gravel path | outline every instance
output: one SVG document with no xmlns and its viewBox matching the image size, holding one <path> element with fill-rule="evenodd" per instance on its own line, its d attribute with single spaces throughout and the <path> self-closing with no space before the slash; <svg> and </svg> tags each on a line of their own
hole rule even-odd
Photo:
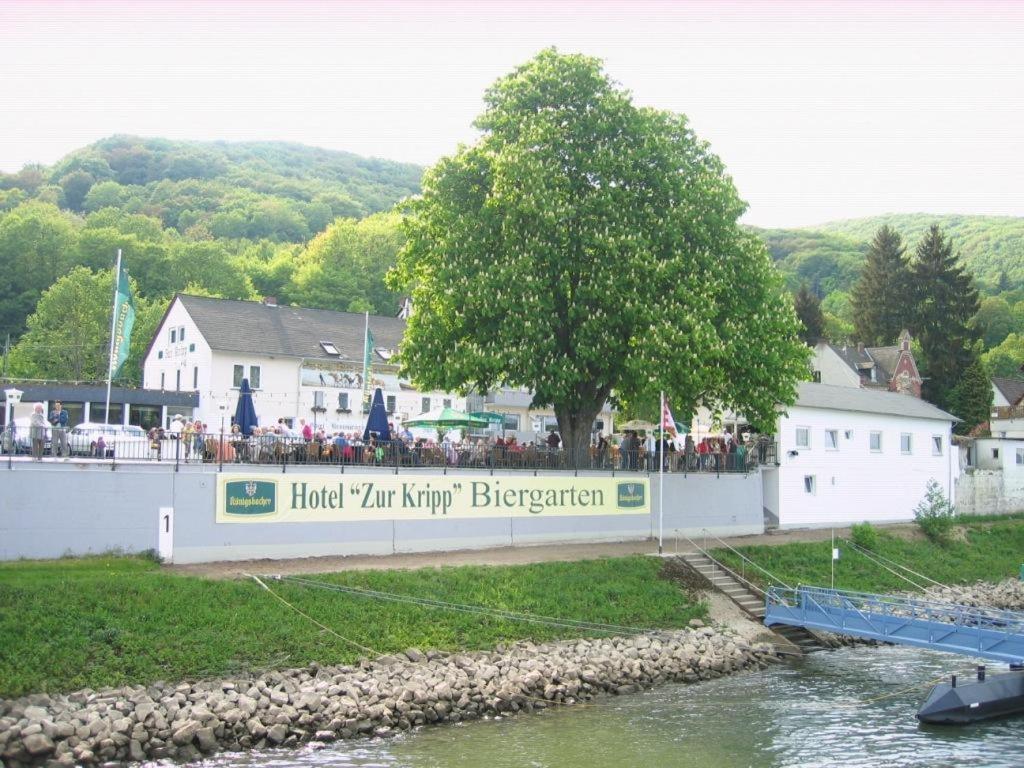
<svg viewBox="0 0 1024 768">
<path fill-rule="evenodd" d="M 245 573 L 294 575 L 356 570 L 381 570 L 472 565 L 514 565 L 558 561 L 572 561 L 657 553 L 657 541 L 642 541 L 572 544 L 561 544 L 377 556 L 336 556 L 275 560 L 268 559 L 165 566 L 170 571 L 211 578 L 237 578 Z M 829 540 L 831 529 L 796 529 L 760 535 L 734 537 L 727 540 L 731 546 L 766 545 Z M 910 538 L 919 535 L 915 524 L 877 526 L 896 535 Z M 665 537 L 664 550 L 669 553 L 690 551 L 687 541 Z M 849 535 L 849 528 L 834 529 L 837 537 Z"/>
</svg>

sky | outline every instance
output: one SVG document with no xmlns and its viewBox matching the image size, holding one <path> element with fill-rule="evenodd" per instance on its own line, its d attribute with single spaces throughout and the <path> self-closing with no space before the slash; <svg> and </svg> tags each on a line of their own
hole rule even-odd
<svg viewBox="0 0 1024 768">
<path fill-rule="evenodd" d="M 797 226 L 889 212 L 1024 215 L 1024 3 L 1006 2 L 560 2 L 427 2 L 159 2 L 64 2 L 1 0 L 0 5 L 0 171 L 14 171 L 28 163 L 50 164 L 76 148 L 116 133 L 204 140 L 283 140 L 428 165 L 476 137 L 472 124 L 488 85 L 545 47 L 595 56 L 639 104 L 682 113 L 725 163 L 749 209 L 743 221 L 760 226 Z"/>
</svg>

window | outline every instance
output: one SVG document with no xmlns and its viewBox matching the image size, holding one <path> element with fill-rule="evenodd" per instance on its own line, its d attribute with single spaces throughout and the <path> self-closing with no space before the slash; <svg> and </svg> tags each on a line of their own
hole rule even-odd
<svg viewBox="0 0 1024 768">
<path fill-rule="evenodd" d="M 943 453 L 943 439 L 941 435 L 932 435 L 932 456 L 941 456 Z"/>
<path fill-rule="evenodd" d="M 838 430 L 825 430 L 825 450 L 838 450 Z"/>
<path fill-rule="evenodd" d="M 997 448 L 993 448 L 992 451 L 992 458 L 995 459 L 999 459 L 999 449 Z"/>
<path fill-rule="evenodd" d="M 447 398 L 443 400 L 443 407 L 446 408 L 451 408 L 452 406 L 452 400 Z"/>
<path fill-rule="evenodd" d="M 189 352 L 194 352 L 195 350 L 195 345 L 194 343 L 190 343 L 188 349 Z"/>
<path fill-rule="evenodd" d="M 233 382 L 232 386 L 235 388 L 240 388 L 244 375 L 244 365 L 235 364 L 233 367 Z"/>
<path fill-rule="evenodd" d="M 164 354 L 162 350 L 158 351 L 158 359 L 163 359 Z"/>
<path fill-rule="evenodd" d="M 816 476 L 812 475 L 805 475 L 804 478 L 804 487 L 805 493 L 812 495 L 816 495 Z"/>
<path fill-rule="evenodd" d="M 820 370 L 814 370 L 812 380 L 816 383 L 821 383 L 822 374 Z"/>
<path fill-rule="evenodd" d="M 184 342 L 185 338 L 185 326 L 180 326 L 178 330 L 178 342 Z"/>
<path fill-rule="evenodd" d="M 1016 464 L 1019 466 L 1024 465 L 1024 448 L 1016 448 Z"/>
<path fill-rule="evenodd" d="M 181 370 L 177 368 L 176 373 L 176 391 L 181 391 Z"/>
<path fill-rule="evenodd" d="M 503 429 L 507 431 L 518 431 L 520 427 L 520 414 L 503 414 Z"/>
<path fill-rule="evenodd" d="M 902 454 L 912 454 L 912 435 L 909 433 L 901 433 L 900 441 L 901 451 Z"/>
<path fill-rule="evenodd" d="M 878 431 L 873 431 L 870 433 L 869 444 L 870 451 L 875 452 L 882 452 L 882 432 Z"/>
<path fill-rule="evenodd" d="M 810 429 L 807 427 L 796 427 L 796 446 L 799 448 L 810 448 Z"/>
<path fill-rule="evenodd" d="M 193 383 L 192 387 L 194 390 L 198 390 L 198 373 L 199 371 L 198 366 L 195 366 L 193 370 Z"/>
<path fill-rule="evenodd" d="M 344 411 L 349 411 L 349 393 L 343 392 L 338 394 L 338 409 Z"/>
<path fill-rule="evenodd" d="M 425 413 L 429 411 L 431 407 L 431 399 L 428 397 L 423 397 L 421 400 L 421 413 Z"/>
<path fill-rule="evenodd" d="M 160 378 L 160 389 L 163 390 L 165 389 L 165 373 L 161 371 Z"/>
<path fill-rule="evenodd" d="M 340 356 L 341 352 L 337 349 L 336 345 L 331 342 L 322 340 L 319 342 L 325 353 L 334 356 Z"/>
<path fill-rule="evenodd" d="M 393 414 L 396 409 L 396 396 L 392 395 L 388 395 L 386 398 L 386 409 L 389 414 Z"/>
<path fill-rule="evenodd" d="M 250 386 L 253 390 L 260 389 L 260 382 L 261 370 L 260 366 L 253 365 L 249 367 L 249 376 Z"/>
</svg>

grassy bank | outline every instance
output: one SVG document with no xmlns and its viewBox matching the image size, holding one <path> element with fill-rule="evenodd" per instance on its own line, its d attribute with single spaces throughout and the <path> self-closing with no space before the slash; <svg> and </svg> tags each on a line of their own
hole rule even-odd
<svg viewBox="0 0 1024 768">
<path fill-rule="evenodd" d="M 962 524 L 963 538 L 942 546 L 922 538 L 908 540 L 878 530 L 877 553 L 934 580 L 948 584 L 966 583 L 980 580 L 994 582 L 1016 576 L 1024 559 L 1024 520 L 1017 518 L 990 522 L 968 519 Z M 739 550 L 756 563 L 792 586 L 799 584 L 825 586 L 830 584 L 831 546 L 829 541 L 745 547 Z M 913 591 L 912 585 L 880 567 L 848 546 L 838 542 L 842 557 L 835 563 L 835 583 L 837 588 L 873 592 Z M 726 550 L 716 550 L 715 555 L 732 568 L 742 569 L 741 559 Z M 746 566 L 745 577 L 764 586 L 767 578 Z"/>
<path fill-rule="evenodd" d="M 154 681 L 234 674 L 245 671 L 298 666 L 314 661 L 326 664 L 352 661 L 366 653 L 326 632 L 282 604 L 251 581 L 215 581 L 171 574 L 151 561 L 139 558 L 100 557 L 0 564 L 0 697 Z M 316 580 L 394 593 L 574 620 L 640 627 L 678 627 L 705 613 L 704 605 L 690 603 L 677 585 L 658 578 L 661 563 L 653 558 L 632 557 L 568 563 L 550 563 L 505 567 L 468 567 L 398 571 L 360 571 L 309 577 Z M 446 650 L 490 648 L 501 642 L 523 639 L 540 641 L 595 633 L 378 600 L 284 583 L 271 583 L 273 590 L 304 612 L 350 640 L 383 653 L 414 647 Z"/>
</svg>

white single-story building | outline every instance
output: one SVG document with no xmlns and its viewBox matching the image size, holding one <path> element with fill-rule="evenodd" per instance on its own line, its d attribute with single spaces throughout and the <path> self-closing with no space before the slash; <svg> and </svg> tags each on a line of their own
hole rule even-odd
<svg viewBox="0 0 1024 768">
<path fill-rule="evenodd" d="M 952 427 L 957 418 L 912 395 L 873 389 L 809 383 L 800 383 L 797 401 L 780 416 L 777 431 L 779 466 L 763 469 L 764 502 L 767 519 L 781 527 L 814 527 L 843 526 L 863 521 L 882 522 L 911 520 L 930 480 L 935 480 L 949 499 L 955 494 L 955 480 L 959 472 L 958 452 L 951 443 Z"/>
</svg>

